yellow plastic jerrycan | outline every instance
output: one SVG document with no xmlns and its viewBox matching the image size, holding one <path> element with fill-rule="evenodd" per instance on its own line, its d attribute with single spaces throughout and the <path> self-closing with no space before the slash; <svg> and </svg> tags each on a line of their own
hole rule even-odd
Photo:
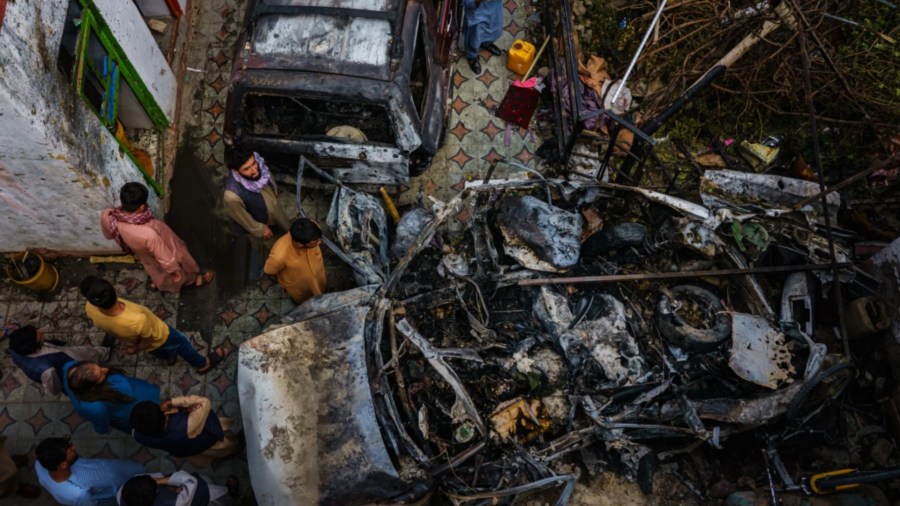
<svg viewBox="0 0 900 506">
<path fill-rule="evenodd" d="M 516 40 L 508 51 L 507 68 L 511 71 L 521 76 L 525 74 L 535 58 L 535 46 L 528 42 L 523 40 Z"/>
</svg>

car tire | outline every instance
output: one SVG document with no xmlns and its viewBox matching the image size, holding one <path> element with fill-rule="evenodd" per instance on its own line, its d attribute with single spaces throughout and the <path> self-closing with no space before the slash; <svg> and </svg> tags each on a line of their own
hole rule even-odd
<svg viewBox="0 0 900 506">
<path fill-rule="evenodd" d="M 731 336 L 731 319 L 717 295 L 705 289 L 690 285 L 673 286 L 669 291 L 676 300 L 672 300 L 669 295 L 663 294 L 658 304 L 656 313 L 657 327 L 661 335 L 671 343 L 682 348 L 694 350 L 712 350 Z M 687 303 L 696 303 L 710 317 L 714 316 L 714 321 L 711 325 L 702 327 L 695 326 L 684 316 L 675 309 L 674 304 L 677 300 L 682 306 Z"/>
</svg>

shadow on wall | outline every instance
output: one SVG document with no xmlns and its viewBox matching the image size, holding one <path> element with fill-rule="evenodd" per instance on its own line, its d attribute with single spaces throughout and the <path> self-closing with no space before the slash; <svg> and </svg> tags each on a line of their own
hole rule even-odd
<svg viewBox="0 0 900 506">
<path fill-rule="evenodd" d="M 217 289 L 225 293 L 233 293 L 243 288 L 247 281 L 247 259 L 249 252 L 248 242 L 231 231 L 231 222 L 226 218 L 222 201 L 222 189 L 215 172 L 205 167 L 196 155 L 196 147 L 189 142 L 181 145 L 177 151 L 170 188 L 170 206 L 165 220 L 171 227 L 187 244 L 191 253 L 203 269 L 216 270 Z M 189 131 L 184 138 L 194 139 Z"/>
</svg>

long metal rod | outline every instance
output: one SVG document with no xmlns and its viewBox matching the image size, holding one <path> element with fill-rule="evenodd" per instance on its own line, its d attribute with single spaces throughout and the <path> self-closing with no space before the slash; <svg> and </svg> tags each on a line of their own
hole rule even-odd
<svg viewBox="0 0 900 506">
<path fill-rule="evenodd" d="M 830 215 L 825 194 L 826 190 L 821 159 L 818 132 L 811 80 L 811 68 L 805 30 L 798 30 L 803 69 L 805 98 L 810 118 L 810 131 L 814 156 L 811 164 L 816 173 L 821 196 L 821 203 L 831 261 L 833 279 L 832 287 L 837 308 L 839 326 L 844 353 L 848 360 L 853 361 L 850 348 L 843 305 L 843 299 L 840 279 L 835 254 L 835 248 Z M 798 0 L 790 0 L 796 16 L 799 20 L 804 21 L 802 12 Z M 810 29 L 810 34 L 815 38 L 815 32 Z"/>
<path fill-rule="evenodd" d="M 807 205 L 825 197 L 829 194 L 842 189 L 871 174 L 878 170 L 886 168 L 900 159 L 900 155 L 895 155 L 873 165 L 867 169 L 863 170 L 856 174 L 822 191 L 799 202 L 792 207 L 795 209 L 799 209 Z"/>
<path fill-rule="evenodd" d="M 698 277 L 710 277 L 755 274 L 812 271 L 833 269 L 831 264 L 805 264 L 807 265 L 756 267 L 741 269 L 729 269 L 675 272 L 650 273 L 615 275 L 571 277 L 565 278 L 541 278 L 520 280 L 517 284 L 521 286 L 550 285 L 557 284 L 604 283 L 627 281 L 646 280 L 679 279 Z M 852 267 L 852 263 L 837 263 L 836 268 L 847 268 Z"/>
<path fill-rule="evenodd" d="M 615 103 L 625 85 L 633 70 L 639 57 L 643 50 L 660 17 L 667 2 L 667 0 L 662 0 L 635 54 L 632 59 L 620 84 L 616 90 L 612 98 L 611 103 Z"/>
</svg>

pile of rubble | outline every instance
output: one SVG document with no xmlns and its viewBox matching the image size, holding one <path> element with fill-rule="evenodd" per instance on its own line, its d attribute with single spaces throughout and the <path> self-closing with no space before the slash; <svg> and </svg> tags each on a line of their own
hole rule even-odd
<svg viewBox="0 0 900 506">
<path fill-rule="evenodd" d="M 336 250 L 353 268 L 361 288 L 316 299 L 297 308 L 278 327 L 242 346 L 239 381 L 254 484 L 264 478 L 289 495 L 318 484 L 318 502 L 348 504 L 374 500 L 413 501 L 436 491 L 456 504 L 496 504 L 533 491 L 556 489 L 556 504 L 566 504 L 580 474 L 611 470 L 636 480 L 648 491 L 656 464 L 701 447 L 722 448 L 734 435 L 750 432 L 783 438 L 807 429 L 822 410 L 832 406 L 856 376 L 848 355 L 849 340 L 873 336 L 898 325 L 878 294 L 879 280 L 851 262 L 851 234 L 832 223 L 840 196 L 830 192 L 823 210 L 818 185 L 780 176 L 719 170 L 705 172 L 695 202 L 649 190 L 581 179 L 532 179 L 471 182 L 455 201 L 414 208 L 403 216 L 393 233 L 378 199 L 344 188 L 336 191 L 329 219 Z M 464 207 L 471 217 L 463 229 L 441 225 Z M 881 254 L 882 264 L 896 267 L 898 242 Z M 272 450 L 279 437 L 299 454 Z"/>
</svg>

